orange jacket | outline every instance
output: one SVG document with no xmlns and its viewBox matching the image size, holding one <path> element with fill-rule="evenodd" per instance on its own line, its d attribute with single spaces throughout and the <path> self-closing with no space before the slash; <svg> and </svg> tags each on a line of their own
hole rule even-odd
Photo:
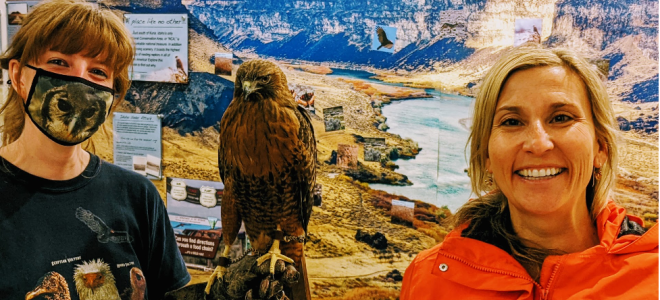
<svg viewBox="0 0 660 300">
<path fill-rule="evenodd" d="M 658 228 L 657 224 L 642 235 L 624 235 L 617 238 L 625 215 L 625 209 L 610 201 L 597 218 L 597 226 L 600 244 L 581 252 L 549 257 L 543 263 L 539 284 L 535 282 L 515 259 L 500 248 L 471 238 L 460 237 L 465 225 L 449 233 L 441 244 L 420 253 L 405 271 L 400 300 L 450 299 L 530 299 L 658 299 Z M 641 219 L 628 215 L 630 220 L 640 223 Z"/>
</svg>

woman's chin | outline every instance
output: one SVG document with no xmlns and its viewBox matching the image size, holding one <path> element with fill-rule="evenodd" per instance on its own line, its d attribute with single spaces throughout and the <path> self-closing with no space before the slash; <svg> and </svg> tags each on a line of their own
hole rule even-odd
<svg viewBox="0 0 660 300">
<path fill-rule="evenodd" d="M 513 190 L 509 194 L 505 193 L 510 204 L 520 211 L 524 211 L 534 215 L 541 215 L 550 214 L 559 211 L 565 206 L 567 201 L 565 196 L 570 194 L 570 188 L 567 181 L 567 177 L 564 173 L 559 175 L 543 178 L 527 178 L 517 175 L 518 178 L 514 179 Z"/>
</svg>

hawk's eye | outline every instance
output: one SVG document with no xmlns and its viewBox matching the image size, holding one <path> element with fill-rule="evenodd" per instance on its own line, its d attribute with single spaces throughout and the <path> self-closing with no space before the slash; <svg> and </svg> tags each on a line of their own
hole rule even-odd
<svg viewBox="0 0 660 300">
<path fill-rule="evenodd" d="M 57 106 L 60 111 L 67 112 L 71 110 L 72 108 L 72 106 L 68 101 L 64 100 L 58 100 Z"/>
<path fill-rule="evenodd" d="M 267 76 L 262 76 L 257 78 L 257 80 L 264 82 L 269 81 L 270 77 L 270 75 L 265 75 Z"/>
</svg>

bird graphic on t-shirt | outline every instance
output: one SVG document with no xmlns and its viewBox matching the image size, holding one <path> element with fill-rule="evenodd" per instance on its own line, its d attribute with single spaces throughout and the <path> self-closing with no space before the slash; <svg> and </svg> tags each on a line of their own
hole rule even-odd
<svg viewBox="0 0 660 300">
<path fill-rule="evenodd" d="M 112 229 L 105 224 L 102 219 L 95 215 L 91 212 L 80 207 L 76 208 L 76 218 L 77 218 L 90 228 L 93 232 L 97 233 L 97 237 L 98 241 L 102 243 L 106 243 L 110 242 L 117 243 L 132 242 L 133 238 L 129 235 L 127 231 L 117 231 Z"/>
<path fill-rule="evenodd" d="M 137 267 L 133 267 L 130 271 L 130 278 L 131 286 L 127 288 L 119 297 L 123 300 L 145 300 L 146 284 L 146 280 L 144 276 L 142 271 Z"/>
<path fill-rule="evenodd" d="M 120 300 L 120 297 L 115 283 L 116 283 L 114 275 L 112 274 L 110 265 L 106 263 L 101 259 L 93 259 L 90 261 L 85 261 L 81 264 L 76 266 L 74 270 L 74 280 L 77 292 L 80 300 Z"/>
<path fill-rule="evenodd" d="M 48 272 L 42 277 L 38 280 L 38 283 L 34 289 L 26 294 L 25 298 L 26 300 L 39 299 L 45 298 L 51 300 L 71 300 L 71 298 L 67 282 L 66 281 L 63 276 L 56 272 Z"/>
<path fill-rule="evenodd" d="M 379 50 L 382 47 L 386 47 L 384 48 L 391 49 L 393 46 L 393 42 L 390 41 L 387 37 L 386 33 L 383 28 L 379 27 L 377 27 L 377 31 L 378 39 L 380 43 L 380 46 L 375 50 Z"/>
</svg>

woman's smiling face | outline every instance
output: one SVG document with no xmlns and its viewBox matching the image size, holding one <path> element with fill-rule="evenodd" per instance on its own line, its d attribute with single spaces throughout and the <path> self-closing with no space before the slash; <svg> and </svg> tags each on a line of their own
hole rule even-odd
<svg viewBox="0 0 660 300">
<path fill-rule="evenodd" d="M 607 158 L 607 149 L 601 146 L 596 137 L 590 102 L 583 82 L 572 70 L 559 66 L 544 66 L 518 71 L 509 76 L 499 96 L 488 146 L 487 168 L 499 188 L 507 198 L 511 209 L 523 214 L 532 215 L 544 215 L 559 211 L 572 210 L 579 205 L 585 205 L 586 188 L 591 178 L 594 167 L 601 167 Z"/>
</svg>

